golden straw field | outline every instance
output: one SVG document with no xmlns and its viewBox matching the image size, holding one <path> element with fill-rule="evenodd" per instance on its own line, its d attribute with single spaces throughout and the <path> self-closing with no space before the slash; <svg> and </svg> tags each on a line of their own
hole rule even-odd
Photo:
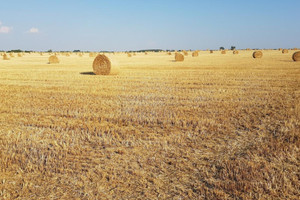
<svg viewBox="0 0 300 200">
<path fill-rule="evenodd" d="M 8 60 L 3 60 L 0 56 L 0 199 L 254 199 L 299 199 L 300 191 L 300 63 L 292 61 L 293 49 L 284 54 L 277 50 L 262 50 L 263 57 L 255 60 L 252 56 L 253 50 L 239 50 L 238 55 L 227 50 L 225 55 L 218 51 L 198 51 L 199 57 L 192 57 L 192 52 L 187 52 L 183 62 L 175 62 L 175 53 L 160 52 L 136 53 L 130 57 L 125 53 L 106 53 L 112 64 L 112 75 L 93 75 L 92 63 L 96 55 L 83 54 L 57 55 L 60 62 L 56 64 L 48 64 L 49 53 L 26 53 L 20 57 L 16 54 Z"/>
</svg>

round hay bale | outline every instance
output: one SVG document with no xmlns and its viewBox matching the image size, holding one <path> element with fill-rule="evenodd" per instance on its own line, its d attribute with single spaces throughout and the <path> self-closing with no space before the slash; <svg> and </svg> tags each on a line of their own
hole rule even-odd
<svg viewBox="0 0 300 200">
<path fill-rule="evenodd" d="M 192 53 L 192 57 L 198 57 L 199 55 L 198 51 L 195 51 Z"/>
<path fill-rule="evenodd" d="M 18 55 L 17 53 L 18 57 L 22 57 L 22 54 L 18 53 Z"/>
<path fill-rule="evenodd" d="M 288 53 L 288 50 L 287 49 L 283 49 L 282 52 L 284 54 Z"/>
<path fill-rule="evenodd" d="M 172 53 L 171 52 L 167 52 L 167 55 L 172 55 Z"/>
<path fill-rule="evenodd" d="M 255 51 L 252 56 L 254 57 L 252 58 L 262 58 L 263 54 L 261 51 Z"/>
<path fill-rule="evenodd" d="M 128 57 L 132 57 L 132 54 L 128 53 L 127 55 Z"/>
<path fill-rule="evenodd" d="M 210 50 L 210 54 L 214 53 L 213 52 L 213 50 Z"/>
<path fill-rule="evenodd" d="M 3 60 L 9 60 L 8 56 L 5 54 L 3 56 Z"/>
<path fill-rule="evenodd" d="M 145 51 L 145 55 L 148 55 L 147 51 L 146 53 Z"/>
<path fill-rule="evenodd" d="M 53 55 L 49 57 L 49 64 L 58 64 L 60 62 L 57 56 L 55 55 Z"/>
<path fill-rule="evenodd" d="M 180 54 L 181 53 L 176 53 L 175 56 L 175 61 L 180 62 L 184 61 L 184 55 Z"/>
<path fill-rule="evenodd" d="M 227 51 L 223 50 L 222 49 L 221 54 L 226 54 L 226 52 Z"/>
<path fill-rule="evenodd" d="M 234 49 L 233 54 L 239 54 L 239 51 L 235 50 Z"/>
<path fill-rule="evenodd" d="M 188 52 L 184 50 L 184 52 L 183 50 L 184 56 L 188 56 Z"/>
<path fill-rule="evenodd" d="M 296 63 L 296 61 L 300 61 L 300 51 L 296 52 L 295 52 L 292 57 L 292 58 Z"/>
<path fill-rule="evenodd" d="M 99 54 L 94 60 L 93 65 L 93 72 L 97 75 L 109 75 L 111 71 L 111 63 L 107 56 Z"/>
</svg>

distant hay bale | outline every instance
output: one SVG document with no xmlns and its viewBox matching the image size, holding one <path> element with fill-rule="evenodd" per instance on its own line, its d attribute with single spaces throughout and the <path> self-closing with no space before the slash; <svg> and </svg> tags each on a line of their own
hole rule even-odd
<svg viewBox="0 0 300 200">
<path fill-rule="evenodd" d="M 296 62 L 300 61 L 300 51 L 299 51 L 297 52 L 296 52 L 293 54 L 292 58 L 295 62 L 298 61 Z"/>
<path fill-rule="evenodd" d="M 148 55 L 147 51 L 146 53 L 145 51 L 145 55 Z"/>
<path fill-rule="evenodd" d="M 214 51 L 212 50 L 210 50 L 210 54 L 214 53 Z"/>
<path fill-rule="evenodd" d="M 49 57 L 49 64 L 58 64 L 60 62 L 57 56 L 55 55 L 53 55 Z"/>
<path fill-rule="evenodd" d="M 188 52 L 184 50 L 183 52 L 184 56 L 188 56 Z"/>
<path fill-rule="evenodd" d="M 239 51 L 235 50 L 234 49 L 233 54 L 239 54 Z"/>
<path fill-rule="evenodd" d="M 198 57 L 199 55 L 198 51 L 195 51 L 192 53 L 192 57 Z"/>
<path fill-rule="evenodd" d="M 111 63 L 109 59 L 104 55 L 99 54 L 94 60 L 93 65 L 93 72 L 97 75 L 109 75 L 111 70 Z"/>
<path fill-rule="evenodd" d="M 184 61 L 184 55 L 180 54 L 181 53 L 176 53 L 175 56 L 175 61 L 180 62 Z"/>
<path fill-rule="evenodd" d="M 91 52 L 89 53 L 89 57 L 95 57 L 95 53 Z"/>
<path fill-rule="evenodd" d="M 8 54 L 11 56 L 9 57 L 14 57 L 14 54 L 12 53 Z"/>
<path fill-rule="evenodd" d="M 227 51 L 223 50 L 222 49 L 221 54 L 226 54 L 226 52 Z"/>
<path fill-rule="evenodd" d="M 172 55 L 172 53 L 171 52 L 167 52 L 167 55 Z"/>
<path fill-rule="evenodd" d="M 245 49 L 248 51 L 251 49 L 249 48 Z"/>
<path fill-rule="evenodd" d="M 128 58 L 129 57 L 132 57 L 132 54 L 131 53 L 127 53 Z"/>
<path fill-rule="evenodd" d="M 277 50 L 281 51 L 284 49 L 280 48 Z"/>
<path fill-rule="evenodd" d="M 19 56 L 17 57 L 22 57 L 22 54 L 20 53 L 16 54 Z"/>
<path fill-rule="evenodd" d="M 283 49 L 282 52 L 284 54 L 288 53 L 288 50 L 287 49 Z"/>
<path fill-rule="evenodd" d="M 262 58 L 263 54 L 261 51 L 255 51 L 252 56 L 254 57 L 252 58 Z"/>
<path fill-rule="evenodd" d="M 8 56 L 5 54 L 3 56 L 3 60 L 9 60 Z"/>
</svg>

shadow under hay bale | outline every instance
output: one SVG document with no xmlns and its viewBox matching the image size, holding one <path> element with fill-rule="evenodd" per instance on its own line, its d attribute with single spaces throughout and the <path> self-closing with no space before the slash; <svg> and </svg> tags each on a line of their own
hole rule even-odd
<svg viewBox="0 0 300 200">
<path fill-rule="evenodd" d="M 97 75 L 93 72 L 80 72 L 81 75 Z"/>
</svg>

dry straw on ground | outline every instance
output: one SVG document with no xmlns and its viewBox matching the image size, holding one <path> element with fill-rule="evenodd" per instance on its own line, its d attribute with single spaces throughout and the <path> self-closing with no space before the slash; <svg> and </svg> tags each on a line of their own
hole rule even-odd
<svg viewBox="0 0 300 200">
<path fill-rule="evenodd" d="M 283 49 L 282 52 L 284 54 L 288 53 L 288 50 L 287 49 Z"/>
<path fill-rule="evenodd" d="M 199 55 L 198 51 L 195 51 L 192 53 L 192 57 L 198 57 Z"/>
<path fill-rule="evenodd" d="M 292 57 L 293 60 L 296 61 L 300 61 L 300 51 L 296 52 L 295 52 Z"/>
<path fill-rule="evenodd" d="M 262 58 L 263 54 L 262 51 L 255 51 L 252 56 L 254 57 L 252 58 Z"/>
<path fill-rule="evenodd" d="M 179 62 L 184 61 L 184 55 L 180 54 L 181 53 L 176 53 L 175 56 L 175 61 L 178 61 L 176 62 L 181 61 Z"/>
<path fill-rule="evenodd" d="M 49 64 L 58 64 L 60 62 L 57 56 L 55 55 L 53 55 L 49 57 Z"/>
<path fill-rule="evenodd" d="M 111 63 L 107 56 L 99 54 L 94 60 L 93 65 L 93 72 L 97 75 L 109 75 L 111 71 Z"/>
</svg>

